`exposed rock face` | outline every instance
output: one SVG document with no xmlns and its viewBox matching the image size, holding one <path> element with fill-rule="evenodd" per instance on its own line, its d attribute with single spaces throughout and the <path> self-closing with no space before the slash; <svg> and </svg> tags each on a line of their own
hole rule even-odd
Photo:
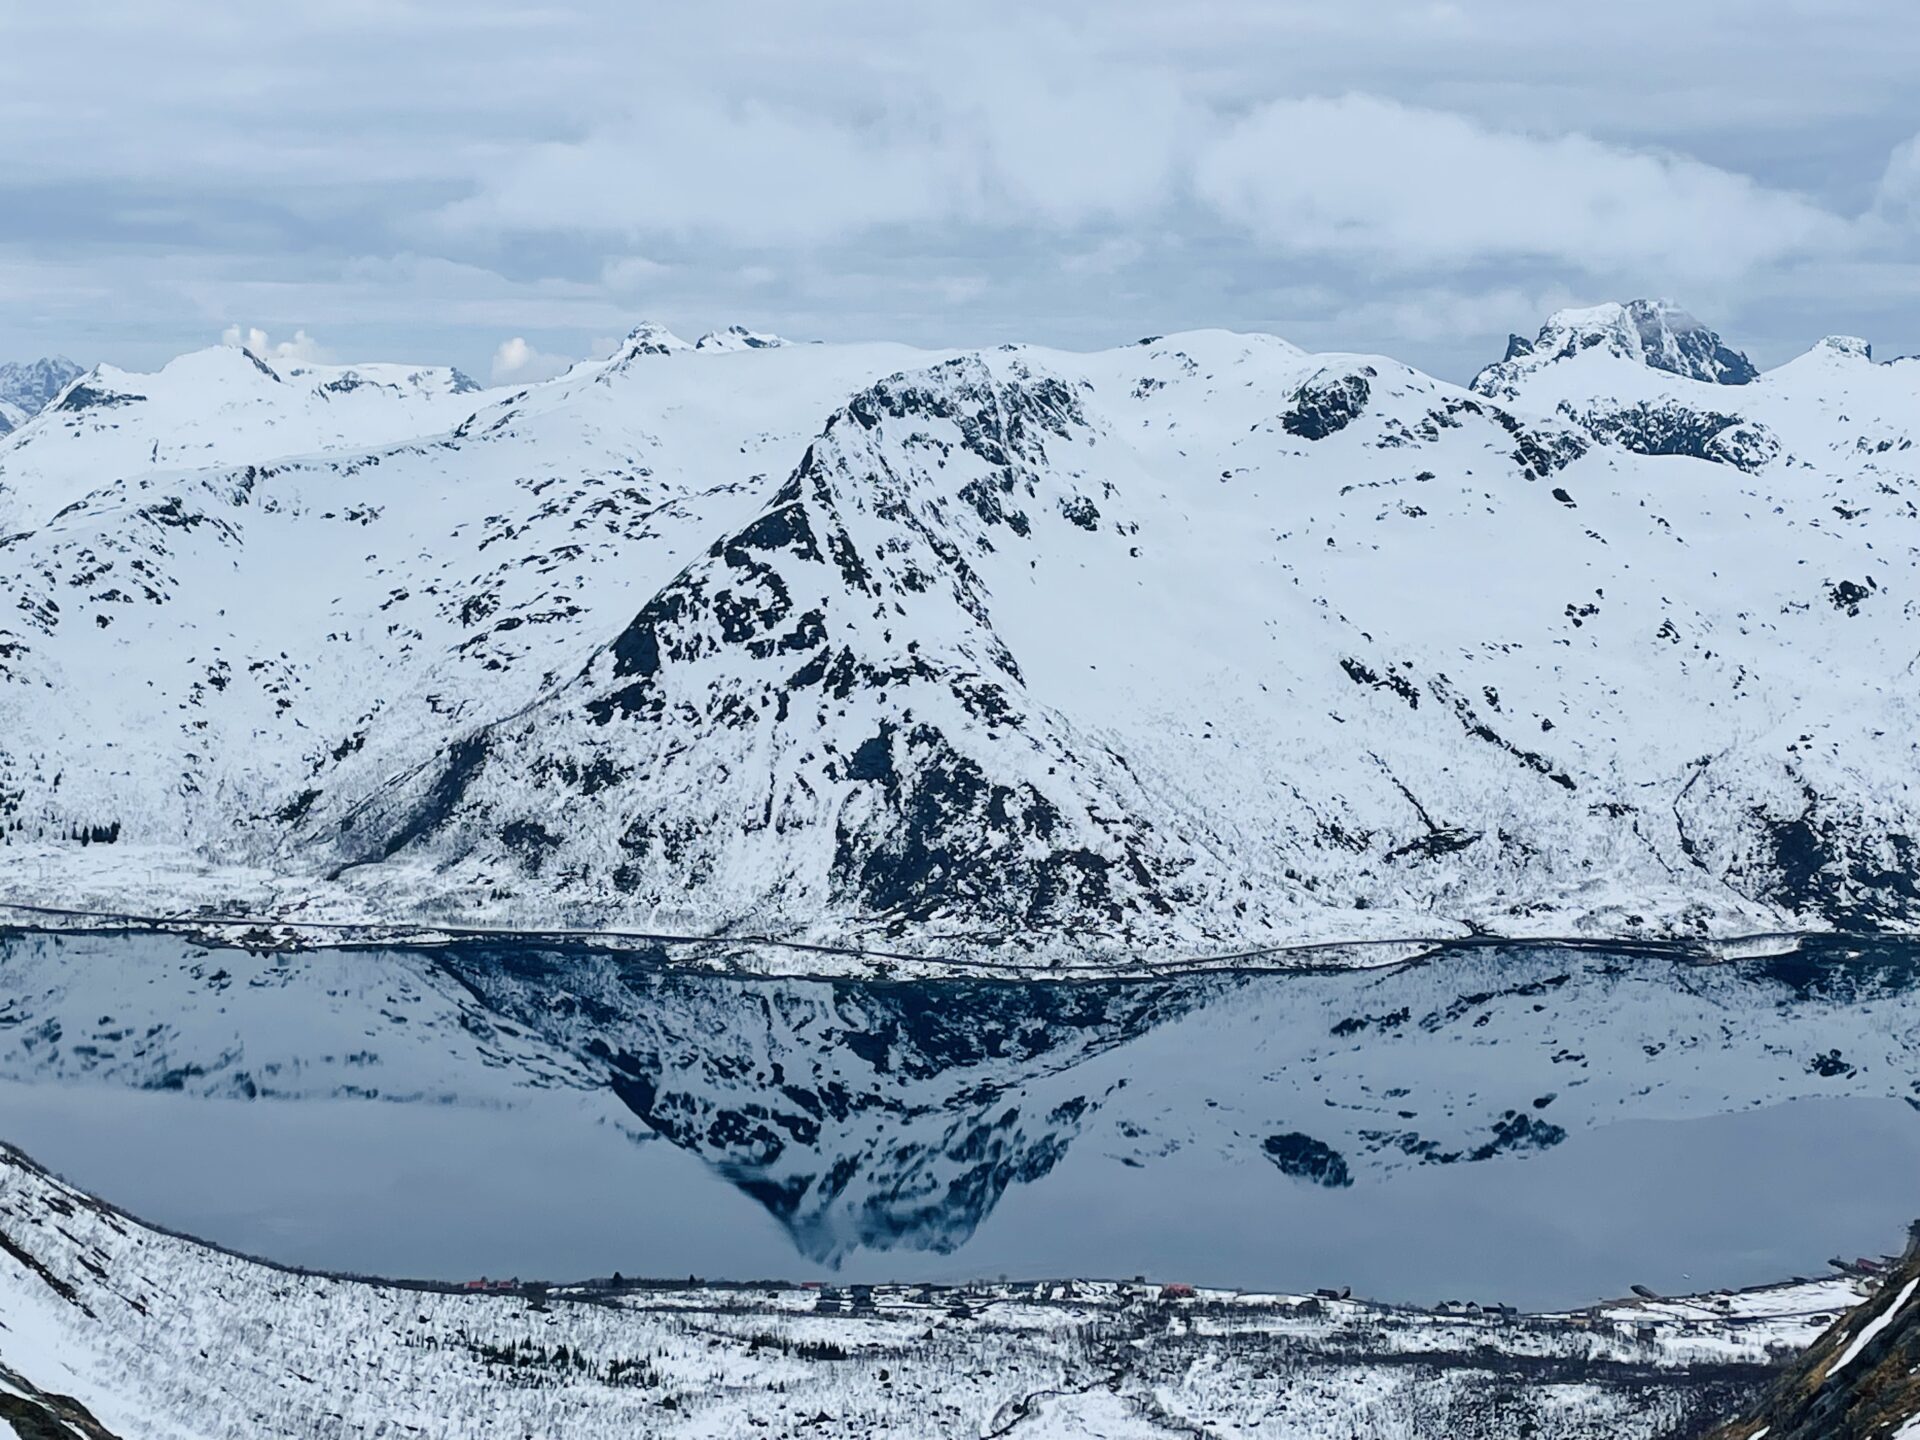
<svg viewBox="0 0 1920 1440">
<path fill-rule="evenodd" d="M 30 362 L 12 362 L 0 364 L 0 437 L 23 424 L 47 406 L 67 384 L 84 373 L 83 368 L 62 357 L 49 357 Z"/>
<path fill-rule="evenodd" d="M 1311 378 L 1295 392 L 1292 405 L 1282 418 L 1282 427 L 1290 434 L 1312 440 L 1322 439 L 1343 429 L 1361 414 L 1370 395 L 1369 379 L 1377 377 L 1372 367 L 1362 367 L 1360 371 L 1344 374 L 1323 372 Z"/>
<path fill-rule="evenodd" d="M 1511 335 L 1504 360 L 1483 369 L 1475 378 L 1471 388 L 1489 396 L 1516 398 L 1520 381 L 1542 366 L 1593 350 L 1682 377 L 1720 385 L 1745 385 L 1760 374 L 1745 355 L 1724 345 L 1720 336 L 1671 301 L 1639 299 L 1624 304 L 1614 303 L 1555 312 L 1532 341 Z"/>
<path fill-rule="evenodd" d="M 1602 441 L 1647 456 L 1684 456 L 1732 466 L 1743 471 L 1754 472 L 1778 456 L 1782 445 L 1766 427 L 1725 413 L 1694 409 L 1676 402 L 1655 403 L 1644 401 L 1634 405 L 1596 405 L 1584 412 L 1563 401 L 1560 411 Z"/>
<path fill-rule="evenodd" d="M 22 1440 L 117 1440 L 116 1436 L 104 1426 L 80 1403 L 71 1397 L 42 1391 L 24 1376 L 0 1363 L 0 1420 L 8 1424 L 13 1434 Z"/>
<path fill-rule="evenodd" d="M 1920 1224 L 1904 1265 L 1888 1277 L 1875 1295 L 1842 1319 L 1801 1358 L 1760 1406 L 1744 1418 L 1714 1432 L 1710 1440 L 1868 1440 L 1900 1440 L 1920 1433 Z"/>
</svg>

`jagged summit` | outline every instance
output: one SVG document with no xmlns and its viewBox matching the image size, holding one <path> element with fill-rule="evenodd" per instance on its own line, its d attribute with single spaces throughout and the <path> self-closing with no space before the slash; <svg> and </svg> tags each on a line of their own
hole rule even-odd
<svg viewBox="0 0 1920 1440">
<path fill-rule="evenodd" d="M 631 330 L 610 358 L 609 364 L 618 365 L 640 356 L 661 355 L 690 350 L 694 347 L 664 326 L 652 321 L 643 321 Z"/>
<path fill-rule="evenodd" d="M 610 358 L 609 364 L 618 365 L 640 356 L 655 356 L 687 351 L 718 352 L 777 348 L 790 344 L 784 338 L 768 333 L 754 331 L 737 324 L 703 334 L 696 342 L 690 343 L 657 322 L 645 321 L 635 326 Z"/>
<path fill-rule="evenodd" d="M 1872 361 L 1873 355 L 1871 343 L 1860 336 L 1830 335 L 1821 339 L 1813 349 L 1815 353 Z"/>
<path fill-rule="evenodd" d="M 1511 334 L 1504 359 L 1482 369 L 1470 387 L 1488 396 L 1513 398 L 1522 380 L 1546 365 L 1595 351 L 1691 379 L 1719 385 L 1743 385 L 1757 378 L 1759 371 L 1743 353 L 1726 347 L 1720 336 L 1679 305 L 1667 300 L 1638 299 L 1628 302 L 1559 310 L 1550 317 L 1533 340 Z"/>
<path fill-rule="evenodd" d="M 0 364 L 0 435 L 4 435 L 34 416 L 55 398 L 66 385 L 84 373 L 84 368 L 63 357 L 46 357 L 32 361 Z"/>
<path fill-rule="evenodd" d="M 695 349 L 705 351 L 723 351 L 776 348 L 790 344 L 784 338 L 768 333 L 752 331 L 735 323 L 722 331 L 708 332 L 695 343 Z"/>
<path fill-rule="evenodd" d="M 31 361 L 0 364 L 0 401 L 18 407 L 30 415 L 46 405 L 70 382 L 84 372 L 84 368 L 64 357 L 47 357 Z"/>
</svg>

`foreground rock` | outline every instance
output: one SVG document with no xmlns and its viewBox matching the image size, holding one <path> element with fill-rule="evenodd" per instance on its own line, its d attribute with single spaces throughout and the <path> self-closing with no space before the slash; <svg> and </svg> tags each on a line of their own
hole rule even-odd
<svg viewBox="0 0 1920 1440">
<path fill-rule="evenodd" d="M 1920 1228 L 1918 1224 L 1904 1265 L 1886 1278 L 1875 1294 L 1835 1324 L 1749 1416 L 1714 1433 L 1713 1440 L 1871 1440 L 1908 1440 L 1920 1434 L 1920 1273 Z"/>
</svg>

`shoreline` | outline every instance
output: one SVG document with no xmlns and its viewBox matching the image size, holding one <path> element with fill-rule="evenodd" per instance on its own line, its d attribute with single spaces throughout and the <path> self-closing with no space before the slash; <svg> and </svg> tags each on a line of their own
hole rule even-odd
<svg viewBox="0 0 1920 1440">
<path fill-rule="evenodd" d="M 1897 933 L 1802 929 L 1681 938 L 1576 934 L 1503 934 L 1491 932 L 1314 940 L 1159 960 L 1138 956 L 1099 961 L 1021 963 L 958 955 L 929 955 L 764 935 L 689 934 L 616 927 L 522 927 L 466 922 L 311 920 L 264 914 L 165 914 L 20 901 L 0 896 L 0 930 L 52 934 L 170 934 L 213 948 L 295 953 L 364 948 L 431 950 L 466 944 L 509 943 L 625 954 L 668 951 L 672 968 L 743 978 L 830 979 L 907 983 L 949 980 L 1086 983 L 1138 982 L 1207 974 L 1320 974 L 1392 969 L 1450 952 L 1528 947 L 1715 964 L 1796 953 L 1810 943 L 1857 944 L 1913 943 L 1920 938 Z M 829 962 L 812 969 L 770 963 L 790 955 Z M 30 916 L 28 923 L 8 924 L 8 916 Z"/>
<path fill-rule="evenodd" d="M 1314 1305 L 1359 1315 L 1408 1319 L 1534 1323 L 1584 1329 L 1580 1321 L 1616 1323 L 1640 1313 L 1680 1323 L 1695 1320 L 1735 1324 L 1819 1316 L 1872 1294 L 1883 1274 L 1854 1267 L 1818 1278 L 1797 1276 L 1750 1285 L 1671 1295 L 1631 1293 L 1581 1306 L 1531 1310 L 1468 1298 L 1429 1305 L 1380 1300 L 1322 1289 L 1312 1292 L 1196 1285 L 1165 1277 L 1045 1276 L 964 1280 L 854 1282 L 826 1279 L 612 1276 L 504 1282 L 478 1287 L 470 1282 L 371 1274 L 288 1264 L 145 1218 L 65 1178 L 5 1138 L 0 1138 L 0 1174 L 14 1167 L 84 1202 L 89 1208 L 150 1233 L 290 1277 L 391 1291 L 503 1299 L 612 1303 L 622 1299 L 670 1306 L 699 1297 L 763 1297 L 770 1310 L 793 1314 L 796 1303 L 822 1299 L 842 1305 L 813 1312 L 857 1316 L 869 1307 L 852 1301 L 858 1292 L 872 1299 L 874 1309 L 890 1303 L 943 1306 L 970 1301 L 978 1311 L 998 1304 L 1085 1308 L 1157 1302 L 1200 1308 L 1295 1313 Z M 1877 1257 L 1891 1273 L 1901 1257 L 1890 1253 Z"/>
</svg>

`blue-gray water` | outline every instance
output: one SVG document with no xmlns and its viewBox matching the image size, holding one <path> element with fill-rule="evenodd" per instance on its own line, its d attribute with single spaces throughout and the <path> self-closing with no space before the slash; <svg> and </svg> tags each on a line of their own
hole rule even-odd
<svg viewBox="0 0 1920 1440">
<path fill-rule="evenodd" d="M 1465 952 L 1381 974 L 1207 977 L 1130 985 L 1016 987 L 747 981 L 690 976 L 604 955 L 493 946 L 436 955 L 387 950 L 265 958 L 144 936 L 0 941 L 0 1135 L 138 1214 L 252 1253 L 327 1268 L 425 1276 L 626 1274 L 871 1279 L 1133 1274 L 1262 1289 L 1339 1285 L 1393 1300 L 1481 1297 L 1537 1307 L 1577 1304 L 1642 1283 L 1673 1290 L 1763 1282 L 1897 1246 L 1920 1207 L 1920 985 L 1911 953 L 1887 947 L 1702 968 L 1671 959 L 1519 949 Z"/>
</svg>

